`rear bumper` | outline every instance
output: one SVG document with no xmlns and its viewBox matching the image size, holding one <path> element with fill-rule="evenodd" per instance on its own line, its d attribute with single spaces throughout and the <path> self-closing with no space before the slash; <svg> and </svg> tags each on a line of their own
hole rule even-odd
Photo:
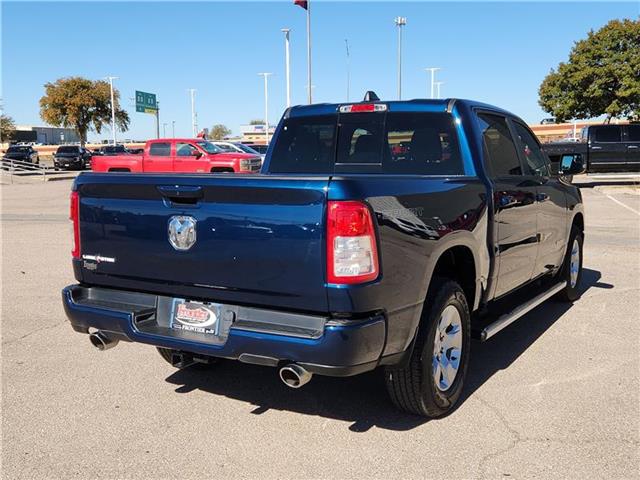
<svg viewBox="0 0 640 480">
<path fill-rule="evenodd" d="M 380 314 L 357 320 L 346 321 L 316 316 L 291 314 L 276 311 L 224 305 L 235 312 L 235 320 L 231 323 L 225 340 L 218 344 L 194 339 L 192 334 L 188 339 L 180 332 L 162 326 L 160 318 L 163 303 L 168 298 L 149 294 L 140 294 L 111 289 L 72 285 L 62 290 L 64 308 L 74 330 L 81 333 L 89 333 L 89 329 L 97 329 L 114 339 L 148 344 L 203 355 L 226 358 L 264 365 L 277 366 L 292 362 L 300 364 L 312 373 L 334 376 L 350 376 L 374 369 L 380 363 L 386 336 L 386 321 L 384 315 Z"/>
</svg>

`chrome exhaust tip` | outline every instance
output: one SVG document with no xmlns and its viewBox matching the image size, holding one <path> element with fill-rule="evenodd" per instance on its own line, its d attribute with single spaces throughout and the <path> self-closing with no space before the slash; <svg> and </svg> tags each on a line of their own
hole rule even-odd
<svg viewBox="0 0 640 480">
<path fill-rule="evenodd" d="M 91 344 L 100 351 L 104 351 L 114 347 L 118 344 L 118 340 L 111 339 L 106 335 L 100 331 L 89 334 Z"/>
<path fill-rule="evenodd" d="M 312 377 L 312 374 L 298 364 L 290 364 L 283 367 L 279 370 L 279 375 L 284 384 L 291 388 L 298 389 L 310 381 Z"/>
</svg>

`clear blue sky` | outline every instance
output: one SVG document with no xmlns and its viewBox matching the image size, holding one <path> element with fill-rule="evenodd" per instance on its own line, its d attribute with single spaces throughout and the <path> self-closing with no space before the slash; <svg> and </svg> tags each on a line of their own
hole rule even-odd
<svg viewBox="0 0 640 480">
<path fill-rule="evenodd" d="M 273 72 L 270 83 L 270 122 L 278 121 L 285 105 L 284 42 L 281 27 L 292 28 L 292 95 L 294 104 L 305 102 L 306 62 L 305 11 L 290 1 L 258 2 L 147 2 L 137 3 L 115 2 L 4 2 L 2 6 L 2 97 L 4 109 L 19 124 L 40 124 L 38 101 L 44 92 L 43 85 L 60 77 L 79 75 L 95 79 L 111 75 L 119 76 L 116 85 L 131 118 L 130 131 L 120 137 L 143 139 L 155 135 L 153 116 L 137 113 L 130 100 L 136 89 L 157 93 L 161 106 L 161 122 L 176 121 L 176 135 L 190 135 L 190 104 L 187 88 L 197 88 L 197 108 L 200 127 L 223 123 L 237 133 L 241 124 L 264 116 L 263 83 L 257 72 Z M 640 2 L 612 3 L 532 3 L 328 2 L 314 1 L 312 17 L 314 101 L 339 102 L 346 98 L 346 66 L 344 38 L 350 40 L 352 65 L 351 100 L 360 99 L 367 89 L 375 90 L 383 100 L 396 97 L 396 32 L 393 20 L 398 14 L 408 18 L 403 44 L 403 98 L 424 98 L 427 94 L 427 75 L 422 69 L 429 66 L 441 66 L 442 96 L 470 98 L 492 103 L 517 113 L 531 123 L 546 116 L 537 105 L 537 87 L 551 68 L 566 59 L 573 42 L 615 18 L 638 18 Z M 108 138 L 107 130 L 99 138 Z"/>
</svg>

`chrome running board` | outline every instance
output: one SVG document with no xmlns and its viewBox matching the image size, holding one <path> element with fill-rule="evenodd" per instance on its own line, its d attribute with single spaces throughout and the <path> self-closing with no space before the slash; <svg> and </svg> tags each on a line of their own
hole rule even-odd
<svg viewBox="0 0 640 480">
<path fill-rule="evenodd" d="M 501 316 L 494 322 L 488 325 L 482 330 L 480 331 L 479 338 L 481 341 L 485 341 L 539 305 L 566 287 L 567 282 L 565 281 L 555 285 L 548 290 L 538 295 L 527 302 L 520 305 L 510 312 Z"/>
</svg>

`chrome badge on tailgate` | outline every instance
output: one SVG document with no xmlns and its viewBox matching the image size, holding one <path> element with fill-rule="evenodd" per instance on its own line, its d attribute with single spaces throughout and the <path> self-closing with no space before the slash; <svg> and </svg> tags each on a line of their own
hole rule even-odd
<svg viewBox="0 0 640 480">
<path fill-rule="evenodd" d="M 173 248 L 179 251 L 185 251 L 190 249 L 196 242 L 196 221 L 193 217 L 187 216 L 174 216 L 169 220 L 168 227 L 168 239 Z"/>
</svg>

